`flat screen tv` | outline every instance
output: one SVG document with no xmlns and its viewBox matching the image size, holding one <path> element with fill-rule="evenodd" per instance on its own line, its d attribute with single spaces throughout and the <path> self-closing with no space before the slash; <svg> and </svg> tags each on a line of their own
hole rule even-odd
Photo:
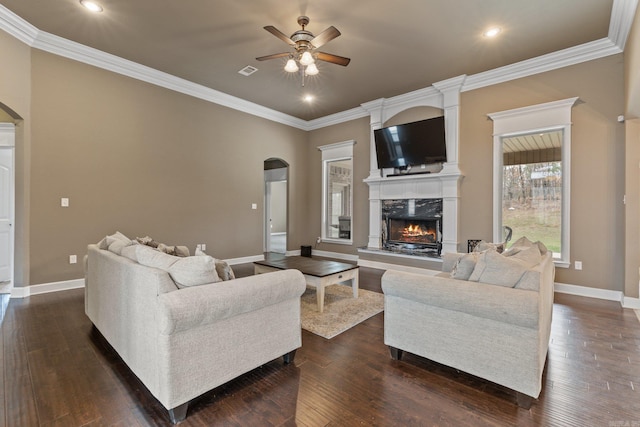
<svg viewBox="0 0 640 427">
<path fill-rule="evenodd" d="M 444 116 L 435 118 L 374 130 L 374 136 L 378 166 L 380 168 L 392 168 L 405 169 L 419 165 L 446 162 L 446 146 Z"/>
</svg>

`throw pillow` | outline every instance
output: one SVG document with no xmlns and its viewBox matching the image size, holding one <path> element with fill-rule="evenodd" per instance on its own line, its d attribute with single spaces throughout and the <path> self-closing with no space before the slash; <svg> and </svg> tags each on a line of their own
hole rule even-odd
<svg viewBox="0 0 640 427">
<path fill-rule="evenodd" d="M 459 258 L 457 262 L 451 272 L 451 278 L 462 280 L 468 280 L 474 270 L 477 263 L 478 257 L 480 254 L 476 252 L 471 252 L 473 253 L 466 254 Z"/>
<path fill-rule="evenodd" d="M 181 258 L 158 251 L 145 245 L 136 245 L 136 256 L 139 264 L 160 269 L 167 271 L 176 261 Z"/>
<path fill-rule="evenodd" d="M 475 268 L 469 279 L 471 281 L 479 282 L 507 287 L 514 287 L 527 270 L 529 266 L 521 260 L 510 257 L 506 257 L 494 251 L 487 251 L 479 255 Z"/>
<path fill-rule="evenodd" d="M 528 248 L 522 250 L 515 254 L 510 257 L 514 259 L 518 259 L 522 261 L 530 267 L 540 263 L 542 256 L 539 249 L 537 245 L 535 245 Z"/>
<path fill-rule="evenodd" d="M 481 241 L 474 247 L 473 252 L 483 252 L 487 250 L 493 250 L 499 253 L 502 253 L 504 249 L 504 243 L 491 243 L 483 241 Z"/>
<path fill-rule="evenodd" d="M 215 265 L 216 271 L 221 280 L 225 281 L 235 279 L 235 275 L 232 269 L 229 264 L 225 261 L 219 259 L 215 259 Z"/>
<path fill-rule="evenodd" d="M 152 238 L 148 236 L 144 236 L 146 237 L 136 237 L 136 240 L 141 244 L 149 246 L 153 248 L 157 248 L 158 247 L 158 243 Z"/>
<path fill-rule="evenodd" d="M 209 256 L 193 256 L 195 257 L 180 258 L 173 264 L 169 267 L 168 271 L 174 281 L 179 288 L 202 285 L 221 281 L 217 273 L 214 259 Z"/>
</svg>

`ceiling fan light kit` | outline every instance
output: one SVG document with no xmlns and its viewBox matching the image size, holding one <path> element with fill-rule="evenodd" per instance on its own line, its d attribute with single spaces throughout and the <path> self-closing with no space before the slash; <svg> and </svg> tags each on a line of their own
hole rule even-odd
<svg viewBox="0 0 640 427">
<path fill-rule="evenodd" d="M 295 32 L 289 37 L 271 25 L 263 28 L 294 48 L 294 52 L 279 53 L 256 58 L 260 61 L 288 57 L 284 70 L 290 73 L 301 71 L 302 79 L 302 86 L 304 86 L 304 77 L 317 75 L 319 71 L 315 61 L 318 60 L 345 66 L 349 65 L 350 59 L 332 54 L 316 51 L 316 49 L 327 43 L 342 34 L 335 27 L 331 26 L 317 36 L 315 36 L 304 28 L 309 24 L 309 18 L 305 16 L 299 16 L 297 22 L 303 28 Z"/>
</svg>

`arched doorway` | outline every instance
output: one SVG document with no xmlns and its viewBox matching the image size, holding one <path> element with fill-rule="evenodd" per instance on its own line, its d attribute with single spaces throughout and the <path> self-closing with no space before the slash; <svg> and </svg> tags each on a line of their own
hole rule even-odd
<svg viewBox="0 0 640 427">
<path fill-rule="evenodd" d="M 265 215 L 264 222 L 264 251 L 286 254 L 287 247 L 288 183 L 288 163 L 281 159 L 275 158 L 271 158 L 264 161 L 264 180 L 265 184 L 264 197 L 264 211 Z"/>
</svg>

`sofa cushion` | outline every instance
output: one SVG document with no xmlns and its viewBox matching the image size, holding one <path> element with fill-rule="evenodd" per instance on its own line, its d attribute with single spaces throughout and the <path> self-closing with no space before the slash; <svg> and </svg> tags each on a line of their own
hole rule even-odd
<svg viewBox="0 0 640 427">
<path fill-rule="evenodd" d="M 118 231 L 112 235 L 106 236 L 104 239 L 108 250 L 116 254 L 121 255 L 122 249 L 132 244 L 132 240 Z M 104 242 L 103 244 L 98 246 L 104 246 Z"/>
<path fill-rule="evenodd" d="M 160 269 L 167 271 L 176 261 L 180 259 L 179 257 L 173 256 L 159 251 L 145 245 L 136 245 L 136 256 L 139 264 Z"/>
<path fill-rule="evenodd" d="M 180 258 L 168 268 L 168 272 L 176 284 L 180 288 L 202 285 L 221 281 L 216 271 L 215 260 L 209 256 L 194 256 L 192 257 Z"/>
<path fill-rule="evenodd" d="M 461 280 L 468 280 L 473 272 L 477 263 L 478 258 L 481 253 L 473 252 L 464 255 L 459 258 L 451 272 L 451 278 Z"/>
<path fill-rule="evenodd" d="M 442 254 L 442 272 L 451 273 L 459 259 L 461 257 L 465 255 L 464 253 L 459 253 L 455 252 L 453 253 L 447 252 Z"/>
<path fill-rule="evenodd" d="M 506 257 L 491 250 L 479 254 L 478 261 L 468 281 L 478 282 L 507 287 L 514 287 L 529 267 L 524 261 L 511 257 Z"/>
<path fill-rule="evenodd" d="M 137 262 L 136 247 L 140 245 L 137 241 L 133 241 L 132 244 L 123 248 L 120 255 L 127 258 L 132 260 L 133 261 Z"/>
</svg>

